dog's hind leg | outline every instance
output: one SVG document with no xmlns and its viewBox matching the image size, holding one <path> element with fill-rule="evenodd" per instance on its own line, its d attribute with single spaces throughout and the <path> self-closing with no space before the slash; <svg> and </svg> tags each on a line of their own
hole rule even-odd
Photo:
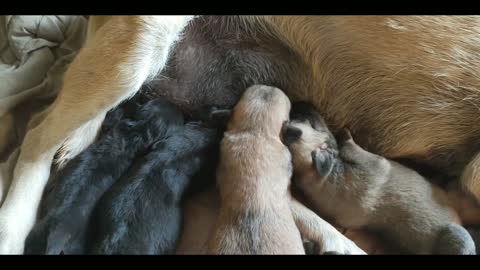
<svg viewBox="0 0 480 270">
<path fill-rule="evenodd" d="M 55 153 L 71 135 L 90 137 L 98 130 L 81 129 L 90 135 L 79 134 L 78 129 L 87 125 L 91 121 L 98 121 L 106 112 L 134 94 L 144 82 L 162 70 L 166 62 L 171 48 L 192 16 L 114 16 L 104 22 L 81 50 L 65 74 L 64 85 L 48 114 L 38 125 L 28 132 L 24 140 L 8 193 L 0 210 L 0 254 L 22 253 L 26 237 L 34 224 L 42 193 L 50 174 L 50 168 Z"/>
</svg>

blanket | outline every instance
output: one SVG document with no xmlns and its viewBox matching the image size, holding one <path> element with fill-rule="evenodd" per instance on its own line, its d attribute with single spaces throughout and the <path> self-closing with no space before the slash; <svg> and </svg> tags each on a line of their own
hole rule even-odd
<svg viewBox="0 0 480 270">
<path fill-rule="evenodd" d="M 25 134 L 28 121 L 33 115 L 46 109 L 56 96 L 62 85 L 64 72 L 82 45 L 86 36 L 87 28 L 87 19 L 83 16 L 0 16 L 0 201 L 8 183 L 6 182 L 10 177 L 19 152 L 18 148 Z"/>
</svg>

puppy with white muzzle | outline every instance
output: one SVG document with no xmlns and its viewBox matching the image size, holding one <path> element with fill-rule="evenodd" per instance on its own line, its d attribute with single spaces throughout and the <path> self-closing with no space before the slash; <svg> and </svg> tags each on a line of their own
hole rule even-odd
<svg viewBox="0 0 480 270">
<path fill-rule="evenodd" d="M 366 151 L 354 142 L 349 131 L 344 131 L 338 145 L 323 119 L 312 107 L 303 104 L 292 111 L 290 123 L 286 126 L 284 138 L 292 154 L 295 175 L 294 182 L 311 202 L 318 213 L 349 229 L 365 229 L 378 233 L 397 245 L 399 249 L 408 253 L 423 254 L 475 254 L 475 243 L 465 228 L 460 225 L 460 218 L 448 194 L 438 187 L 430 183 L 418 173 L 398 163 Z"/>
</svg>

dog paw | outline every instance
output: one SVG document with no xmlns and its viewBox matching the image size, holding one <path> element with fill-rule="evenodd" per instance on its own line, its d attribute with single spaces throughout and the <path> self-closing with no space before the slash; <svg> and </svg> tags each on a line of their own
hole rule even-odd
<svg viewBox="0 0 480 270">
<path fill-rule="evenodd" d="M 336 137 L 339 144 L 342 144 L 348 142 L 353 141 L 353 136 L 352 138 L 351 131 L 347 128 L 343 128 L 338 132 Z"/>
<path fill-rule="evenodd" d="M 330 237 L 325 241 L 318 246 L 318 254 L 323 255 L 364 255 L 368 254 L 359 247 L 352 241 L 346 237 L 340 234 Z"/>
</svg>

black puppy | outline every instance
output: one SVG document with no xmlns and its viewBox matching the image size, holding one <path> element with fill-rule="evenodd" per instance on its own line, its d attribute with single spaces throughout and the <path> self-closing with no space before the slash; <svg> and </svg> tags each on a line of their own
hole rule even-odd
<svg viewBox="0 0 480 270">
<path fill-rule="evenodd" d="M 183 126 L 171 126 L 160 140 L 155 143 L 149 153 L 143 158 L 137 161 L 134 167 L 103 196 L 95 210 L 95 214 L 92 220 L 92 238 L 91 253 L 96 254 L 172 254 L 175 250 L 180 234 L 182 225 L 182 198 L 190 184 L 194 180 L 194 176 L 204 176 L 213 178 L 215 169 L 208 165 L 216 164 L 216 154 L 220 138 L 217 128 L 207 128 L 199 123 L 190 122 Z M 207 170 L 214 173 L 202 174 L 202 168 Z"/>
<path fill-rule="evenodd" d="M 87 237 L 86 233 L 91 214 L 96 204 L 105 191 L 129 169 L 134 162 L 135 158 L 142 155 L 160 138 L 164 137 L 171 126 L 184 124 L 182 114 L 168 102 L 158 99 L 147 103 L 133 115 L 133 119 L 123 119 L 117 110 L 107 116 L 104 127 L 106 127 L 104 136 L 71 161 L 59 173 L 51 191 L 46 196 L 45 214 L 35 226 L 26 240 L 25 253 L 30 254 L 81 254 L 86 252 L 85 248 Z M 122 106 L 119 110 L 126 110 Z"/>
</svg>

